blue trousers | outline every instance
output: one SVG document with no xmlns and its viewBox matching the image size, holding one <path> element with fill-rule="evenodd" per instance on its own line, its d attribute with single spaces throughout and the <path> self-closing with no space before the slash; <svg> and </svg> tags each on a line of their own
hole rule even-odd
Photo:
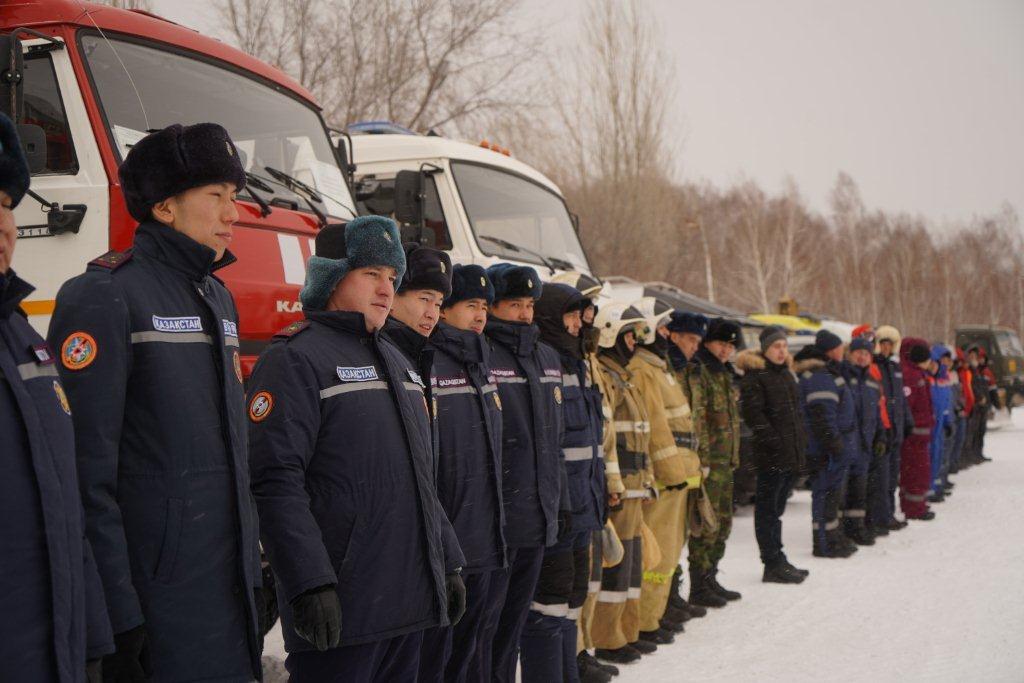
<svg viewBox="0 0 1024 683">
<path fill-rule="evenodd" d="M 931 491 L 936 493 L 941 491 L 942 485 L 942 477 L 941 475 L 943 460 L 945 437 L 941 420 L 933 429 L 931 439 L 929 451 L 931 470 Z"/>
<path fill-rule="evenodd" d="M 478 671 L 479 664 L 476 660 L 479 636 L 482 630 L 486 609 L 491 600 L 492 578 L 506 570 L 498 569 L 463 574 L 467 592 L 466 611 L 457 626 L 429 629 L 424 634 L 419 671 L 418 683 L 463 683 L 475 679 L 474 671 Z"/>
<path fill-rule="evenodd" d="M 335 648 L 322 652 L 314 650 L 288 654 L 284 665 L 290 675 L 290 683 L 389 683 L 393 681 L 416 681 L 423 638 L 423 630 L 388 639 L 359 645 Z"/>
<path fill-rule="evenodd" d="M 827 533 L 836 531 L 839 527 L 839 501 L 848 471 L 848 466 L 830 463 L 814 473 L 812 477 L 812 528 L 815 540 L 827 546 Z"/>
<path fill-rule="evenodd" d="M 899 487 L 901 468 L 901 463 L 902 441 L 895 440 L 888 455 L 889 465 L 888 495 L 887 504 L 889 519 L 891 520 L 895 519 L 895 512 L 897 508 L 897 495 Z"/>
<path fill-rule="evenodd" d="M 484 629 L 480 637 L 477 654 L 481 665 L 477 680 L 504 683 L 514 683 L 520 638 L 539 577 L 544 554 L 544 546 L 509 548 L 509 567 L 492 578 L 494 584 L 490 604 L 485 608 Z"/>
</svg>

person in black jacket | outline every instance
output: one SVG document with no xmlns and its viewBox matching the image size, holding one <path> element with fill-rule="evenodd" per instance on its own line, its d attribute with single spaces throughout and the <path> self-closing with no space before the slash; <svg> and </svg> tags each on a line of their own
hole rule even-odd
<svg viewBox="0 0 1024 683">
<path fill-rule="evenodd" d="M 741 410 L 744 419 L 753 432 L 757 474 L 757 491 L 755 503 L 755 531 L 764 568 L 763 582 L 801 583 L 809 573 L 790 564 L 782 549 L 782 516 L 795 479 L 804 467 L 807 442 L 803 421 L 800 390 L 792 370 L 793 360 L 789 353 L 785 329 L 778 326 L 767 326 L 760 334 L 760 350 L 747 350 L 740 353 L 735 363 L 744 373 L 741 383 Z"/>
<path fill-rule="evenodd" d="M 147 672 L 155 680 L 212 679 L 243 682 L 261 677 L 262 638 L 257 607 L 261 577 L 256 512 L 249 486 L 246 426 L 236 309 L 232 296 L 213 272 L 235 261 L 227 249 L 238 214 L 233 198 L 246 182 L 237 151 L 225 130 L 214 123 L 189 126 L 174 125 L 148 135 L 132 147 L 118 173 L 130 215 L 140 222 L 130 252 L 111 252 L 92 261 L 84 273 L 61 287 L 47 337 L 60 358 L 61 374 L 73 412 L 79 476 L 87 530 L 99 571 L 118 651 L 104 661 L 105 676 L 138 680 Z"/>
<path fill-rule="evenodd" d="M 381 332 L 406 265 L 395 222 L 376 215 L 322 228 L 316 239 L 316 256 L 309 259 L 305 285 L 300 293 L 305 319 L 284 328 L 262 354 L 251 376 L 248 397 L 253 488 L 260 514 L 262 540 L 275 573 L 287 658 L 285 663 L 293 682 L 415 680 L 424 630 L 457 622 L 464 607 L 465 587 L 459 574 L 465 561 L 435 492 L 431 421 L 424 384 L 414 364 Z"/>
<path fill-rule="evenodd" d="M 572 520 L 562 451 L 563 425 L 563 389 L 561 364 L 557 351 L 540 341 L 540 331 L 533 322 L 535 301 L 541 297 L 542 284 L 534 269 L 500 262 L 486 270 L 495 288 L 495 302 L 485 329 L 491 352 L 491 372 L 497 382 L 503 421 L 501 478 L 505 519 L 504 535 L 509 549 L 509 565 L 496 592 L 503 599 L 488 606 L 486 632 L 494 637 L 483 645 L 491 648 L 491 670 L 482 673 L 481 680 L 514 682 L 520 638 L 537 585 L 546 546 L 552 545 L 567 534 Z"/>
<path fill-rule="evenodd" d="M 562 444 L 572 513 L 571 531 L 567 531 L 556 544 L 546 547 L 541 572 L 521 639 L 522 681 L 575 680 L 579 674 L 577 659 L 577 621 L 587 594 L 589 580 L 590 540 L 593 533 L 603 527 L 603 501 L 592 485 L 598 469 L 603 479 L 603 462 L 600 458 L 600 434 L 597 426 L 601 418 L 596 405 L 591 399 L 589 374 L 583 357 L 581 312 L 586 300 L 577 288 L 561 283 L 544 284 L 541 299 L 536 303 L 535 318 L 543 340 L 560 355 L 562 378 L 562 406 L 565 428 Z M 607 681 L 606 673 L 588 671 L 584 664 L 584 674 L 591 680 Z"/>
<path fill-rule="evenodd" d="M 56 354 L 34 331 L 18 305 L 34 288 L 18 277 L 11 267 L 17 232 L 13 212 L 29 188 L 29 172 L 13 122 L 0 113 L 0 434 L 4 440 L 0 467 L 0 609 L 4 615 L 0 631 L 0 653 L 5 679 L 15 681 L 100 682 L 100 656 L 113 652 L 114 646 L 100 580 L 84 530 L 75 461 L 74 435 L 69 403 L 58 375 Z"/>
</svg>

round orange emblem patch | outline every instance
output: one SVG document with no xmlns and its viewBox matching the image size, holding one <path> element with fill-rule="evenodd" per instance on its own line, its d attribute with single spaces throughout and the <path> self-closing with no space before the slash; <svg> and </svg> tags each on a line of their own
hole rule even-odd
<svg viewBox="0 0 1024 683">
<path fill-rule="evenodd" d="M 97 344 L 91 335 L 83 331 L 77 331 L 69 335 L 62 344 L 61 351 L 61 361 L 65 368 L 75 371 L 88 367 L 96 358 L 98 351 Z"/>
<path fill-rule="evenodd" d="M 271 393 L 266 391 L 261 391 L 254 395 L 250 403 L 249 410 L 249 416 L 252 421 L 257 423 L 268 417 L 272 410 L 274 401 Z"/>
</svg>

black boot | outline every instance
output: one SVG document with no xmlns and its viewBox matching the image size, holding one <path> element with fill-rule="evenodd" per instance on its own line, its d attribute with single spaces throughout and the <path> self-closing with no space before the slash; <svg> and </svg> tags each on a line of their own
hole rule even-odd
<svg viewBox="0 0 1024 683">
<path fill-rule="evenodd" d="M 712 589 L 723 598 L 728 601 L 735 601 L 741 599 L 742 595 L 738 592 L 727 589 L 720 585 L 717 581 L 717 565 L 712 570 L 709 575 L 708 581 Z"/>
<path fill-rule="evenodd" d="M 888 525 L 888 529 L 891 531 L 898 531 L 903 529 L 908 526 L 908 522 L 899 520 L 894 517 L 889 520 Z"/>
<path fill-rule="evenodd" d="M 679 609 L 671 606 L 667 606 L 664 614 L 663 615 L 663 619 L 674 622 L 680 623 L 684 623 L 690 619 L 689 613 L 682 609 Z"/>
<path fill-rule="evenodd" d="M 786 565 L 789 569 L 806 577 L 810 574 L 809 570 L 802 569 L 798 568 L 791 564 L 785 554 L 781 554 L 781 559 L 782 563 Z"/>
<path fill-rule="evenodd" d="M 804 575 L 798 572 L 788 564 L 780 562 L 776 562 L 772 564 L 765 565 L 762 580 L 763 582 L 768 583 L 796 584 L 800 583 L 805 579 Z"/>
<path fill-rule="evenodd" d="M 685 627 L 683 622 L 670 620 L 666 617 L 664 617 L 658 621 L 660 628 L 674 634 L 680 634 L 685 632 Z"/>
<path fill-rule="evenodd" d="M 685 602 L 680 592 L 682 580 L 682 568 L 678 564 L 674 571 L 671 579 L 668 606 L 683 610 Z"/>
<path fill-rule="evenodd" d="M 844 534 L 842 530 L 838 528 L 826 533 L 828 544 L 832 547 L 839 553 L 838 557 L 846 558 L 851 556 L 858 551 L 858 546 Z"/>
<path fill-rule="evenodd" d="M 612 675 L 604 671 L 598 666 L 597 662 L 584 651 L 577 656 L 577 666 L 580 683 L 608 683 L 612 680 Z"/>
<path fill-rule="evenodd" d="M 652 642 L 640 639 L 628 644 L 628 648 L 629 646 L 642 655 L 651 654 L 657 651 L 658 645 Z"/>
<path fill-rule="evenodd" d="M 584 650 L 578 654 L 578 663 L 581 659 L 585 660 L 590 667 L 597 668 L 613 677 L 619 675 L 619 669 L 615 666 L 601 662 L 586 650 Z"/>
<path fill-rule="evenodd" d="M 628 664 L 639 660 L 641 656 L 640 650 L 634 649 L 631 645 L 626 645 L 616 649 L 596 649 L 595 654 L 596 658 L 602 660 L 619 664 Z"/>
<path fill-rule="evenodd" d="M 856 544 L 859 545 L 869 546 L 874 545 L 875 541 L 874 537 L 867 529 L 862 518 L 844 518 L 843 522 L 844 532 L 845 536 Z"/>
<path fill-rule="evenodd" d="M 718 594 L 710 585 L 708 579 L 709 575 L 709 571 L 700 571 L 691 567 L 690 573 L 691 583 L 689 602 L 692 605 L 717 608 L 724 607 L 727 603 L 726 599 Z"/>
<path fill-rule="evenodd" d="M 660 628 L 653 631 L 639 631 L 639 640 L 654 644 L 655 645 L 664 645 L 673 643 L 675 639 L 672 633 Z"/>
</svg>

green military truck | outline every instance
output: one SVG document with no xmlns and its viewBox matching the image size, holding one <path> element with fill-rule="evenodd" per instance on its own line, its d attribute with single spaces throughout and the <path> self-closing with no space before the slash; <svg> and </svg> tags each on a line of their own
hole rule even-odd
<svg viewBox="0 0 1024 683">
<path fill-rule="evenodd" d="M 1001 405 L 1009 410 L 1012 406 L 1019 403 L 1024 395 L 1024 350 L 1017 332 L 1009 328 L 991 325 L 966 325 L 956 328 L 956 346 L 966 351 L 973 346 L 983 348 L 988 358 L 989 366 L 996 379 Z"/>
</svg>

